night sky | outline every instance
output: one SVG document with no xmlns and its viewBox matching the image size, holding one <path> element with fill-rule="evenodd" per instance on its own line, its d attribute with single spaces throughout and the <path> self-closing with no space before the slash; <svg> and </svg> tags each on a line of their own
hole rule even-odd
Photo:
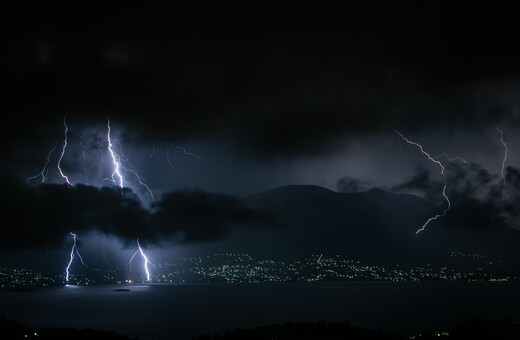
<svg viewBox="0 0 520 340">
<path fill-rule="evenodd" d="M 229 249 L 248 251 L 257 237 L 273 245 L 257 251 L 264 256 L 291 251 L 282 240 L 288 239 L 305 224 L 306 233 L 299 248 L 311 253 L 341 250 L 336 237 L 348 229 L 367 229 L 386 220 L 398 229 L 400 219 L 406 228 L 394 232 L 355 232 L 361 243 L 375 237 L 382 244 L 394 242 L 393 233 L 412 243 L 439 238 L 448 231 L 462 233 L 454 244 L 471 247 L 475 235 L 506 235 L 514 246 L 519 239 L 520 149 L 520 54 L 516 45 L 520 30 L 516 11 L 503 7 L 445 6 L 432 2 L 405 5 L 348 4 L 341 7 L 245 5 L 238 7 L 175 4 L 165 9 L 144 3 L 81 4 L 53 5 L 42 2 L 25 2 L 1 10 L 2 49 L 0 54 L 2 133 L 0 148 L 3 157 L 1 173 L 2 262 L 27 262 L 34 253 L 54 252 L 59 258 L 70 243 L 69 231 L 77 232 L 85 250 L 95 254 L 99 247 L 92 245 L 108 236 L 116 252 L 129 252 L 139 237 L 156 258 Z M 446 209 L 441 168 L 414 145 L 405 142 L 394 130 L 423 146 L 428 153 L 444 166 L 451 210 L 418 236 L 414 233 L 429 218 Z M 423 209 L 381 209 L 374 187 L 391 194 L 412 194 L 387 200 L 416 199 Z M 314 191 L 317 187 L 281 187 L 289 185 L 312 185 L 343 193 L 369 193 L 366 199 L 340 206 Z M 109 180 L 115 167 L 108 150 L 108 118 L 115 149 L 127 168 L 123 190 Z M 325 222 L 332 227 L 325 233 L 302 222 L 307 213 Z M 67 146 L 60 165 L 73 185 L 68 187 L 57 166 L 64 144 L 64 122 L 68 125 Z M 360 210 L 378 207 L 370 224 L 364 223 Z M 132 172 L 137 172 L 150 190 L 140 184 Z M 45 183 L 37 175 L 44 169 Z M 47 154 L 55 147 L 45 168 Z M 364 256 L 375 251 L 367 247 Z"/>
</svg>

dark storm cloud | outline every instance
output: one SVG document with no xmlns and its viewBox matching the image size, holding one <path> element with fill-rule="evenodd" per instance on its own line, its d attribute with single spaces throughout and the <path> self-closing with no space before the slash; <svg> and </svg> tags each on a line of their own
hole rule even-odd
<svg viewBox="0 0 520 340">
<path fill-rule="evenodd" d="M 52 184 L 29 187 L 20 178 L 3 176 L 2 184 L 3 195 L 0 199 L 0 208 L 4 226 L 3 231 L 5 235 L 1 241 L 3 249 L 15 249 L 45 246 L 58 246 L 70 231 L 77 232 L 83 232 L 93 230 L 99 230 L 126 238 L 143 236 L 148 239 L 153 238 L 153 234 L 148 231 L 145 224 L 148 214 L 131 195 L 131 192 L 125 192 L 126 198 L 116 191 L 105 188 L 99 189 L 90 186 L 78 185 L 70 188 L 65 185 L 58 185 Z"/>
<path fill-rule="evenodd" d="M 515 96 L 504 97 L 504 93 L 518 91 L 518 53 L 513 43 L 520 32 L 514 11 L 495 12 L 488 8 L 445 8 L 436 4 L 398 6 L 393 4 L 376 10 L 371 6 L 349 4 L 343 8 L 313 7 L 255 6 L 225 8 L 220 4 L 208 7 L 177 4 L 168 10 L 127 4 L 111 7 L 68 8 L 68 16 L 45 2 L 6 10 L 4 48 L 0 58 L 3 114 L 12 117 L 14 125 L 25 127 L 22 134 L 11 130 L 4 146 L 11 146 L 20 141 L 39 141 L 50 135 L 57 121 L 66 113 L 91 121 L 107 114 L 138 133 L 144 140 L 220 139 L 239 146 L 251 156 L 260 158 L 293 157 L 332 151 L 343 146 L 337 140 L 398 128 L 403 130 L 435 125 L 452 127 L 494 124 L 502 120 L 517 121 L 512 109 L 517 103 Z"/>
<path fill-rule="evenodd" d="M 230 233 L 235 226 L 254 225 L 271 225 L 275 223 L 274 216 L 265 212 L 248 208 L 237 198 L 232 196 L 211 193 L 200 190 L 183 190 L 166 194 L 154 206 L 155 211 L 152 218 L 152 224 L 157 226 L 160 234 L 165 236 L 180 233 L 180 238 L 189 241 L 208 241 L 220 238 Z"/>
<path fill-rule="evenodd" d="M 509 166 L 505 170 L 506 182 L 506 187 L 501 176 L 490 173 L 476 164 L 464 164 L 456 162 L 451 162 L 446 165 L 447 188 L 446 193 L 451 203 L 451 208 L 445 216 L 437 222 L 452 229 L 495 230 L 502 228 L 520 228 L 520 210 L 517 204 L 520 200 L 520 170 Z M 446 202 L 442 195 L 443 183 L 441 175 L 423 168 L 418 168 L 415 175 L 405 180 L 391 189 L 395 191 L 408 191 L 421 193 L 426 199 L 435 202 L 439 206 L 446 207 Z"/>
<path fill-rule="evenodd" d="M 215 240 L 228 234 L 235 228 L 254 225 L 263 226 L 274 223 L 274 217 L 262 211 L 247 208 L 235 197 L 210 193 L 200 190 L 187 190 L 165 194 L 161 201 L 155 204 L 155 210 L 150 211 L 142 207 L 137 197 L 129 189 L 124 191 L 81 185 L 70 187 L 65 185 L 47 184 L 36 186 L 28 186 L 18 178 L 4 175 L 0 185 L 3 191 L 0 201 L 0 211 L 3 221 L 3 236 L 0 240 L 1 250 L 17 250 L 31 248 L 59 246 L 70 232 L 86 232 L 95 231 L 115 236 L 127 243 L 139 238 L 145 242 L 158 244 L 167 243 L 174 238 L 182 242 L 197 242 Z"/>
<path fill-rule="evenodd" d="M 351 192 L 356 192 L 365 191 L 372 187 L 370 182 L 346 176 L 340 179 L 337 184 L 338 190 L 340 192 L 348 193 Z"/>
<path fill-rule="evenodd" d="M 495 192 L 495 197 L 499 197 L 501 198 L 504 194 L 505 201 L 503 209 L 503 215 L 507 222 L 514 226 L 520 230 L 520 170 L 512 167 L 506 167 L 506 181 L 507 185 L 504 191 L 500 191 L 499 193 Z"/>
<path fill-rule="evenodd" d="M 430 201 L 435 202 L 435 198 L 442 189 L 443 184 L 440 183 L 433 179 L 431 173 L 428 169 L 421 167 L 417 167 L 414 175 L 406 178 L 400 183 L 392 187 L 391 190 L 396 191 L 412 191 L 417 190 L 424 194 L 426 199 Z"/>
</svg>

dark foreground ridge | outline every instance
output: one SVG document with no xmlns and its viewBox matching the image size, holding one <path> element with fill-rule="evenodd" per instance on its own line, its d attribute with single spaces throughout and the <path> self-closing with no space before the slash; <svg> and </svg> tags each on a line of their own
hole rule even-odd
<svg viewBox="0 0 520 340">
<path fill-rule="evenodd" d="M 286 339 L 312 340 L 316 339 L 325 340 L 352 339 L 367 340 L 400 340 L 404 338 L 394 335 L 387 334 L 382 331 L 374 331 L 352 326 L 349 322 L 328 323 L 324 322 L 311 323 L 304 322 L 300 323 L 287 323 L 279 325 L 273 325 L 266 327 L 262 327 L 251 329 L 239 329 L 232 332 L 227 332 L 223 335 L 216 335 L 212 336 L 205 334 L 191 338 L 194 340 L 230 340 L 249 339 L 254 340 L 275 339 L 279 340 Z"/>
<path fill-rule="evenodd" d="M 285 340 L 417 340 L 449 339 L 460 340 L 505 340 L 520 339 L 520 322 L 509 320 L 469 319 L 463 324 L 447 330 L 433 330 L 420 331 L 416 335 L 408 337 L 387 333 L 382 330 L 375 331 L 353 326 L 348 322 L 341 322 L 329 323 L 321 321 L 316 323 L 305 322 L 295 323 L 287 323 L 249 329 L 240 329 L 222 334 L 211 335 L 205 334 L 193 336 L 191 340 L 266 340 L 270 339 Z M 108 331 L 90 329 L 54 328 L 29 328 L 16 321 L 9 320 L 4 317 L 0 316 L 0 333 L 2 339 L 82 339 L 111 340 L 137 340 L 137 338 L 131 338 Z"/>
<path fill-rule="evenodd" d="M 25 326 L 18 322 L 6 319 L 5 317 L 0 316 L 0 337 L 3 339 L 63 339 L 88 340 L 92 339 L 101 340 L 132 340 L 137 338 L 129 338 L 125 336 L 117 334 L 112 331 L 106 331 L 90 329 L 83 329 L 79 330 L 70 328 L 30 328 Z"/>
<path fill-rule="evenodd" d="M 351 340 L 419 340 L 447 339 L 464 340 L 503 340 L 520 339 L 520 323 L 509 320 L 500 321 L 476 319 L 471 319 L 451 330 L 421 331 L 414 336 L 408 337 L 403 337 L 387 333 L 382 330 L 376 331 L 355 327 L 348 322 L 340 323 L 328 323 L 324 322 L 312 323 L 288 323 L 250 329 L 241 329 L 212 336 L 205 334 L 193 337 L 193 340 L 264 340 L 268 339 L 287 340 Z"/>
</svg>

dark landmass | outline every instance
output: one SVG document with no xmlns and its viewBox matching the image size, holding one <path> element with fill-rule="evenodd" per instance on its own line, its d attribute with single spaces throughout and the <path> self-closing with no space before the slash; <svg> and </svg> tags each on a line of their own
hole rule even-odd
<svg viewBox="0 0 520 340">
<path fill-rule="evenodd" d="M 415 337 L 411 337 L 411 339 L 437 339 L 442 338 L 460 340 L 489 340 L 493 339 L 500 340 L 505 340 L 520 339 L 520 323 L 512 320 L 504 320 L 502 321 L 486 319 L 468 319 L 465 323 L 447 331 L 420 331 Z"/>
<path fill-rule="evenodd" d="M 483 340 L 503 340 L 520 339 L 520 322 L 511 320 L 469 319 L 463 324 L 450 329 L 440 330 L 421 330 L 415 335 L 408 337 L 388 333 L 381 329 L 376 331 L 353 326 L 348 322 L 319 322 L 313 323 L 307 322 L 291 323 L 246 329 L 241 329 L 214 335 L 204 334 L 193 336 L 191 340 L 241 340 L 245 339 L 256 340 L 274 339 L 281 340 L 336 340 L 345 339 L 368 340 L 403 340 L 426 339 Z M 29 328 L 18 322 L 0 316 L 0 327 L 2 338 L 15 339 L 76 339 L 121 340 L 138 339 L 116 334 L 115 332 L 90 329 L 54 328 Z"/>
<path fill-rule="evenodd" d="M 274 339 L 280 340 L 285 339 L 292 339 L 307 340 L 314 339 L 327 340 L 348 339 L 371 340 L 397 340 L 402 338 L 395 335 L 387 334 L 382 331 L 374 331 L 356 327 L 347 322 L 341 323 L 331 323 L 319 322 L 317 323 L 288 323 L 250 329 L 241 329 L 226 333 L 212 336 L 205 334 L 193 337 L 192 340 L 228 340 L 251 339 L 255 340 Z"/>
<path fill-rule="evenodd" d="M 16 321 L 6 319 L 5 317 L 0 317 L 0 323 L 1 337 L 4 339 L 71 339 L 88 340 L 92 339 L 101 340 L 127 340 L 136 339 L 117 334 L 115 332 L 90 329 L 83 329 L 79 330 L 70 328 L 29 328 Z"/>
<path fill-rule="evenodd" d="M 241 339 L 260 340 L 268 339 L 287 340 L 297 339 L 302 340 L 336 340 L 345 339 L 368 340 L 395 340 L 426 339 L 485 340 L 503 340 L 520 339 L 520 323 L 509 320 L 499 321 L 493 320 L 471 319 L 453 329 L 433 331 L 421 331 L 409 338 L 387 333 L 382 330 L 376 331 L 355 327 L 347 322 L 328 323 L 324 322 L 310 323 L 288 323 L 250 329 L 241 329 L 211 336 L 206 334 L 194 336 L 192 340 L 237 340 Z"/>
</svg>

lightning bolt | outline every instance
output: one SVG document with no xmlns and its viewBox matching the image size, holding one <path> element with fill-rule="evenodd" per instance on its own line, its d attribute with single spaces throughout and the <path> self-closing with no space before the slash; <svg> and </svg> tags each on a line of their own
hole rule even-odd
<svg viewBox="0 0 520 340">
<path fill-rule="evenodd" d="M 119 180 L 119 185 L 122 190 L 124 186 L 124 183 L 123 178 L 120 172 L 121 165 L 120 164 L 120 156 L 112 150 L 113 144 L 112 145 L 111 133 L 110 120 L 107 116 L 107 126 L 108 130 L 107 137 L 108 145 L 108 149 L 111 155 L 114 167 L 114 170 L 112 174 L 112 180 L 114 184 L 118 184 L 117 183 L 115 179 L 116 176 Z"/>
<path fill-rule="evenodd" d="M 153 201 L 155 201 L 155 197 L 152 191 L 148 185 L 144 182 L 142 178 L 138 173 L 134 166 L 127 160 L 129 159 L 123 158 L 113 149 L 114 145 L 111 136 L 110 120 L 107 116 L 107 132 L 108 150 L 111 156 L 114 167 L 114 170 L 111 177 L 112 182 L 117 185 L 122 189 L 124 188 L 125 182 L 120 170 L 124 170 L 125 172 L 129 172 L 134 175 L 140 184 L 145 187 Z M 123 166 L 122 163 L 123 161 L 129 164 L 130 168 Z"/>
<path fill-rule="evenodd" d="M 70 232 L 70 235 L 73 236 L 73 245 L 71 249 L 70 255 L 70 259 L 66 268 L 66 280 L 68 283 L 69 279 L 69 273 L 70 267 L 72 263 L 75 258 L 75 254 L 77 255 L 81 262 L 86 268 L 87 266 L 84 261 L 77 248 L 76 239 L 76 234 Z"/>
<path fill-rule="evenodd" d="M 504 134 L 502 130 L 497 126 L 496 129 L 500 134 L 500 141 L 502 144 L 504 148 L 504 157 L 502 161 L 501 172 L 501 176 L 503 180 L 502 200 L 503 199 L 504 199 L 506 187 L 507 183 L 506 184 L 505 169 L 505 164 L 507 160 L 508 154 L 508 149 L 507 145 L 504 140 Z"/>
<path fill-rule="evenodd" d="M 468 165 L 470 165 L 470 163 L 463 158 L 461 157 L 455 157 L 451 158 L 447 153 L 443 153 L 439 155 L 431 158 L 438 160 L 443 157 L 444 157 L 451 162 L 458 160 Z"/>
<path fill-rule="evenodd" d="M 130 168 L 122 166 L 121 167 L 125 172 L 129 172 L 134 175 L 137 180 L 138 180 L 139 184 L 145 187 L 153 201 L 155 201 L 155 197 L 152 191 L 148 185 L 144 182 L 142 178 L 138 173 L 134 165 L 128 161 L 128 159 L 123 160 L 132 168 Z"/>
<path fill-rule="evenodd" d="M 174 145 L 162 142 L 163 141 L 158 141 L 159 144 L 166 150 L 165 155 L 166 153 L 166 160 L 168 164 L 177 174 L 182 175 L 182 172 L 178 170 L 176 166 L 174 164 L 171 158 L 171 150 L 174 149 L 180 150 L 186 156 L 192 157 L 200 160 L 202 158 L 196 154 L 188 151 L 187 149 L 181 146 Z M 157 152 L 156 145 L 155 142 L 152 148 L 152 152 L 149 157 L 148 163 L 150 163 L 152 159 L 155 155 Z"/>
<path fill-rule="evenodd" d="M 193 157 L 197 159 L 201 160 L 202 158 L 196 154 L 191 152 L 188 152 L 186 148 L 180 146 L 170 145 L 172 147 L 181 150 L 184 154 L 184 155 Z"/>
<path fill-rule="evenodd" d="M 404 141 L 411 145 L 418 147 L 423 154 L 431 161 L 436 164 L 441 168 L 441 174 L 444 180 L 444 184 L 442 194 L 446 201 L 447 205 L 442 214 L 438 214 L 430 218 L 425 222 L 421 228 L 416 231 L 416 235 L 417 234 L 425 230 L 425 229 L 429 223 L 436 220 L 441 217 L 444 217 L 451 207 L 451 203 L 446 193 L 447 185 L 447 181 L 445 173 L 445 168 L 443 164 L 439 160 L 432 156 L 423 149 L 422 145 L 408 139 L 406 137 L 396 130 L 393 131 L 400 136 Z"/>
<path fill-rule="evenodd" d="M 129 263 L 130 269 L 131 267 L 131 263 L 132 261 L 139 252 L 142 257 L 143 257 L 144 261 L 144 269 L 146 273 L 147 279 L 147 281 L 150 281 L 150 275 L 148 267 L 148 264 L 150 264 L 155 267 L 155 265 L 149 261 L 142 249 L 139 243 L 139 241 L 137 238 L 137 244 L 138 248 L 131 258 L 130 259 L 128 265 Z"/>
<path fill-rule="evenodd" d="M 154 142 L 154 145 L 152 147 L 152 153 L 150 155 L 147 163 L 150 163 L 151 162 L 153 157 L 157 152 L 156 147 Z"/>
<path fill-rule="evenodd" d="M 66 123 L 66 116 L 64 116 L 64 118 L 63 123 L 65 128 L 64 133 L 64 141 L 63 145 L 62 152 L 58 161 L 57 166 L 61 175 L 66 181 L 69 186 L 73 186 L 72 185 L 68 178 L 63 172 L 61 168 L 61 162 L 63 158 L 67 147 L 68 135 L 68 127 Z"/>
<path fill-rule="evenodd" d="M 184 153 L 184 155 L 193 157 L 200 160 L 202 158 L 197 155 L 193 153 L 187 151 L 184 147 L 166 144 L 166 155 L 167 161 L 170 166 L 175 171 L 180 174 L 182 174 L 181 172 L 177 170 L 177 169 L 172 162 L 170 158 L 170 149 L 173 148 L 180 150 Z"/>
<path fill-rule="evenodd" d="M 170 148 L 167 144 L 166 149 L 166 156 L 167 162 L 172 169 L 177 173 L 180 175 L 182 175 L 182 171 L 181 173 L 172 162 L 170 156 Z"/>
<path fill-rule="evenodd" d="M 56 149 L 58 145 L 58 141 L 54 146 L 49 152 L 46 159 L 46 162 L 41 172 L 34 176 L 27 178 L 27 182 L 28 182 L 41 176 L 42 180 L 41 183 L 45 183 L 46 182 L 48 178 L 48 174 L 49 170 L 48 166 L 50 162 L 50 158 Z"/>
</svg>

